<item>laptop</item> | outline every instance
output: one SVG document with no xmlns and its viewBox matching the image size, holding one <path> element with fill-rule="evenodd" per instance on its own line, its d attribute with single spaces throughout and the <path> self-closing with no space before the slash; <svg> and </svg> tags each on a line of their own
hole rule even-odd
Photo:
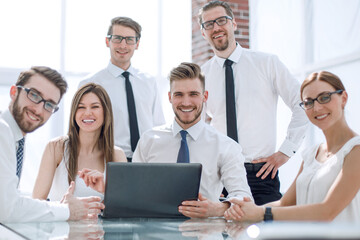
<svg viewBox="0 0 360 240">
<path fill-rule="evenodd" d="M 178 206 L 185 200 L 196 200 L 198 197 L 201 175 L 202 165 L 198 163 L 129 163 L 107 162 L 105 191 L 104 200 L 105 208 L 102 214 L 102 218 L 185 218 L 185 216 L 178 212 Z"/>
</svg>

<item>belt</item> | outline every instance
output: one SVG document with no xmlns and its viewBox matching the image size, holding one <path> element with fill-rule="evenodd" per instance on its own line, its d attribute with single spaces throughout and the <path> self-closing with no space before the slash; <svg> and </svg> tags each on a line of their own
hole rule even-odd
<svg viewBox="0 0 360 240">
<path fill-rule="evenodd" d="M 265 163 L 255 163 L 257 164 L 249 163 L 245 163 L 245 168 L 247 172 L 258 172 L 262 167 Z"/>
</svg>

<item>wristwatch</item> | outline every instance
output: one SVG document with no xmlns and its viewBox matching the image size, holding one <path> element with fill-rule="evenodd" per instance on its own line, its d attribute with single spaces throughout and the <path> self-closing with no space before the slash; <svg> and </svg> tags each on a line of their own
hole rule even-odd
<svg viewBox="0 0 360 240">
<path fill-rule="evenodd" d="M 273 219 L 273 215 L 271 209 L 271 207 L 267 207 L 265 208 L 264 221 L 272 221 Z"/>
</svg>

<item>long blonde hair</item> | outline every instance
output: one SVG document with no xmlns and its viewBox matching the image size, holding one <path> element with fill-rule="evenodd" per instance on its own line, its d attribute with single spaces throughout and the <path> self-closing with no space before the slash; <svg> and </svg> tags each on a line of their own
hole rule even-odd
<svg viewBox="0 0 360 240">
<path fill-rule="evenodd" d="M 105 157 L 106 163 L 113 161 L 114 149 L 113 116 L 111 101 L 105 89 L 101 86 L 97 84 L 93 83 L 88 83 L 80 88 L 75 94 L 72 100 L 68 134 L 68 140 L 64 142 L 64 149 L 66 149 L 67 154 L 68 158 L 67 168 L 68 172 L 68 182 L 74 181 L 78 170 L 78 161 L 77 161 L 79 153 L 79 127 L 76 122 L 75 117 L 79 103 L 81 99 L 84 95 L 89 93 L 93 93 L 99 98 L 103 108 L 104 112 L 104 121 L 100 134 L 98 142 L 98 146 L 101 151 L 103 151 Z M 65 146 L 65 142 L 67 142 L 67 149 Z"/>
</svg>

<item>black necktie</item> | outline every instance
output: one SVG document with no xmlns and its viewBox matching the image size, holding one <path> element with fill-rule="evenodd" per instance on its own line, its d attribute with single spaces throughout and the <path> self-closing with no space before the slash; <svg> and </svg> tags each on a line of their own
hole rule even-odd
<svg viewBox="0 0 360 240">
<path fill-rule="evenodd" d="M 225 65 L 226 87 L 226 109 L 227 131 L 227 135 L 231 138 L 237 142 L 238 142 L 237 124 L 236 117 L 235 93 L 234 80 L 232 67 L 230 66 L 234 63 L 230 60 L 226 58 Z"/>
<path fill-rule="evenodd" d="M 129 116 L 130 134 L 131 146 L 133 153 L 135 149 L 139 139 L 139 132 L 135 104 L 134 97 L 131 84 L 129 78 L 129 72 L 124 71 L 122 74 L 125 78 L 125 83 L 127 99 L 127 103 Z"/>
<path fill-rule="evenodd" d="M 16 174 L 20 180 L 20 178 L 22 170 L 23 159 L 24 149 L 24 144 L 25 138 L 22 138 L 22 139 L 18 141 L 18 146 L 16 154 L 17 162 Z"/>
<path fill-rule="evenodd" d="M 188 132 L 184 130 L 181 130 L 180 133 L 182 138 L 181 140 L 181 144 L 178 155 L 177 162 L 178 163 L 189 163 L 189 151 L 187 143 L 186 136 Z"/>
</svg>

